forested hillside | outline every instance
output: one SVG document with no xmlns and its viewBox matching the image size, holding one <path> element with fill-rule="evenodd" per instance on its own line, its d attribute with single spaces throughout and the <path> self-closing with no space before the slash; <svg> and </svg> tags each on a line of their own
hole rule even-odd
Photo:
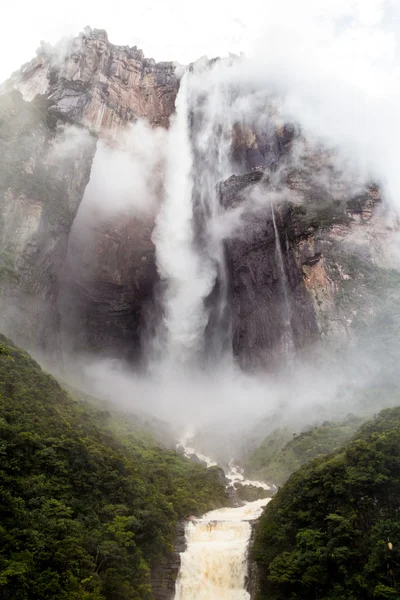
<svg viewBox="0 0 400 600">
<path fill-rule="evenodd" d="M 102 413 L 75 400 L 65 392 L 54 378 L 44 373 L 34 359 L 0 335 L 0 476 L 1 498 L 0 527 L 0 597 L 4 600 L 144 600 L 150 598 L 149 576 L 151 567 L 172 547 L 179 518 L 199 514 L 227 502 L 219 468 L 206 469 L 160 447 L 146 435 L 128 434 L 118 440 Z"/>
<path fill-rule="evenodd" d="M 364 419 L 349 414 L 342 422 L 325 422 L 321 425 L 312 428 L 297 435 L 291 433 L 289 428 L 276 429 L 264 439 L 260 445 L 246 458 L 244 465 L 247 475 L 256 479 L 265 479 L 272 482 L 276 485 L 282 485 L 292 473 L 311 460 L 319 456 L 330 453 L 349 440 L 355 433 Z"/>
<path fill-rule="evenodd" d="M 267 507 L 260 521 L 254 545 L 254 557 L 259 566 L 261 589 L 257 600 L 295 600 L 369 600 L 373 598 L 399 600 L 400 590 L 400 408 L 385 409 L 373 420 L 361 427 L 354 440 L 330 455 L 316 459 L 294 473 Z"/>
</svg>

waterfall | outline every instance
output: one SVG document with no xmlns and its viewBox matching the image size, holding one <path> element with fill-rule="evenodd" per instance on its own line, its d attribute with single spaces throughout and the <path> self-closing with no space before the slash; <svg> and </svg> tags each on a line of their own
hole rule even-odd
<svg viewBox="0 0 400 600">
<path fill-rule="evenodd" d="M 273 204 L 271 204 L 273 225 L 274 229 L 276 248 L 276 254 L 280 276 L 283 298 L 282 314 L 283 318 L 283 332 L 282 337 L 284 353 L 288 363 L 290 365 L 294 359 L 295 353 L 294 339 L 291 322 L 292 314 L 292 309 L 287 275 L 284 263 L 282 249 L 278 230 L 275 215 Z"/>
<path fill-rule="evenodd" d="M 224 349 L 230 346 L 230 322 L 227 306 L 228 282 L 222 237 L 215 234 L 213 225 L 221 212 L 217 184 L 231 174 L 229 162 L 232 126 L 225 110 L 228 100 L 228 93 L 217 82 L 206 96 L 191 82 L 199 82 L 196 74 L 185 72 L 181 80 L 180 87 L 176 100 L 176 113 L 171 122 L 168 141 L 164 200 L 157 218 L 153 238 L 156 249 L 156 259 L 162 287 L 161 298 L 163 318 L 155 337 L 155 350 L 159 361 L 172 367 L 181 364 L 196 364 L 208 345 L 220 357 Z"/>
<path fill-rule="evenodd" d="M 229 286 L 223 241 L 220 234 L 214 227 L 223 212 L 220 202 L 218 185 L 233 173 L 230 159 L 232 142 L 232 93 L 227 86 L 215 79 L 208 87 L 206 96 L 201 88 L 196 90 L 196 83 L 201 79 L 202 73 L 201 68 L 198 76 L 194 75 L 195 83 L 191 98 L 193 152 L 195 164 L 194 179 L 194 205 L 197 217 L 197 238 L 199 247 L 203 249 L 203 259 L 212 264 L 215 272 L 215 283 L 212 305 L 209 316 L 209 326 L 207 334 L 208 350 L 212 361 L 215 357 L 220 358 L 226 348 L 231 347 L 231 327 L 228 305 L 228 292 Z"/>
<path fill-rule="evenodd" d="M 204 302 L 211 290 L 215 279 L 215 272 L 210 264 L 204 262 L 195 244 L 195 237 L 193 207 L 193 162 L 189 123 L 188 82 L 187 71 L 181 79 L 180 87 L 176 100 L 176 113 L 170 127 L 168 143 L 165 190 L 165 198 L 156 221 L 156 225 L 153 235 L 156 251 L 157 266 L 163 286 L 163 322 L 156 338 L 162 358 L 176 364 L 188 362 L 202 351 L 207 318 Z"/>
<path fill-rule="evenodd" d="M 175 600 L 249 600 L 250 596 L 245 587 L 247 571 L 247 549 L 251 534 L 251 528 L 250 521 L 258 518 L 269 500 L 265 499 L 249 503 L 242 507 L 236 508 L 227 508 L 209 512 L 202 518 L 191 521 L 186 528 L 187 550 L 181 554 L 181 566 L 177 582 Z"/>
<path fill-rule="evenodd" d="M 245 588 L 247 572 L 247 552 L 251 534 L 251 522 L 258 518 L 270 498 L 247 503 L 237 508 L 224 508 L 212 511 L 200 518 L 190 520 L 185 529 L 187 548 L 181 555 L 181 566 L 176 586 L 175 600 L 249 600 L 250 596 Z M 230 470 L 226 477 L 230 485 L 237 483 L 248 484 L 267 489 L 272 489 L 265 482 L 245 480 L 240 469 L 231 461 Z M 185 455 L 189 457 L 194 454 L 209 466 L 216 464 L 213 460 L 187 445 L 190 435 L 184 435 L 179 444 Z"/>
</svg>

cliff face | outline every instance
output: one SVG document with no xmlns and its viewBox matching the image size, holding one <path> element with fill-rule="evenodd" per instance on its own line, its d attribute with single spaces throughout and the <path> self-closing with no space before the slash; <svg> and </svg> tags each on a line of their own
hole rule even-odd
<svg viewBox="0 0 400 600">
<path fill-rule="evenodd" d="M 155 252 L 151 237 L 154 224 L 151 220 L 134 217 L 128 214 L 123 214 L 100 223 L 94 219 L 95 227 L 82 216 L 75 225 L 70 238 L 66 267 L 64 271 L 59 304 L 62 324 L 63 345 L 65 349 L 102 352 L 109 355 L 123 356 L 129 359 L 140 359 L 141 336 L 144 323 L 144 315 L 147 305 L 152 299 L 154 283 L 158 278 L 155 262 Z"/>
<path fill-rule="evenodd" d="M 2 88 L 7 89 L 11 88 L 19 90 L 27 101 L 31 100 L 38 94 L 46 95 L 49 99 L 49 111 L 54 117 L 81 124 L 98 132 L 110 133 L 139 118 L 146 118 L 150 123 L 167 126 L 170 115 L 173 113 L 178 84 L 173 63 L 157 63 L 152 59 L 145 58 L 142 51 L 135 47 L 117 46 L 110 43 L 105 30 L 87 29 L 77 38 L 65 41 L 53 48 L 43 46 L 38 52 L 38 56 L 11 77 Z"/>
<path fill-rule="evenodd" d="M 21 344 L 55 353 L 61 345 L 70 350 L 98 350 L 136 358 L 140 357 L 140 336 L 147 305 L 151 303 L 157 276 L 152 232 L 163 185 L 162 165 L 156 164 L 155 175 L 149 175 L 156 205 L 139 215 L 128 208 L 108 214 L 87 210 L 86 187 L 93 172 L 93 156 L 101 144 L 110 148 L 118 145 L 121 131 L 143 118 L 154 131 L 156 126 L 168 127 L 180 81 L 172 63 L 157 63 L 144 57 L 140 49 L 111 45 L 104 31 L 86 29 L 79 37 L 53 48 L 41 47 L 36 58 L 26 65 L 0 88 L 0 257 L 0 304 L 3 329 L 11 333 Z M 357 194 L 342 186 L 326 154 L 307 151 L 305 160 L 298 166 L 291 153 L 298 136 L 294 127 L 264 115 L 263 127 L 253 126 L 251 121 L 233 123 L 231 157 L 237 174 L 220 184 L 222 203 L 227 210 L 242 210 L 239 232 L 226 242 L 229 277 L 234 352 L 243 365 L 272 363 L 288 356 L 288 342 L 293 352 L 321 338 L 351 340 L 365 323 L 379 317 L 375 282 L 392 291 L 396 276 L 387 269 L 393 257 L 387 257 L 390 233 L 381 214 L 379 192 L 374 186 Z M 275 226 L 268 197 L 276 194 L 276 173 L 283 173 L 283 184 L 300 202 L 282 197 L 274 205 Z M 113 190 L 107 201 L 113 204 Z M 255 194 L 257 201 L 247 202 Z"/>
<path fill-rule="evenodd" d="M 110 45 L 105 31 L 86 28 L 83 34 L 54 48 L 41 47 L 37 57 L 12 76 L 0 89 L 0 138 L 2 161 L 0 177 L 0 204 L 1 298 L 3 329 L 12 332 L 19 342 L 36 349 L 51 350 L 60 348 L 60 318 L 77 338 L 75 347 L 117 349 L 127 338 L 131 346 L 136 341 L 142 303 L 155 276 L 154 258 L 151 264 L 146 258 L 153 247 L 151 240 L 153 217 L 138 219 L 131 214 L 93 218 L 91 222 L 82 224 L 79 209 L 90 175 L 98 136 L 112 144 L 116 135 L 128 124 L 144 117 L 152 125 L 166 126 L 173 111 L 178 85 L 174 65 L 146 59 L 140 49 Z M 82 237 L 72 239 L 71 255 L 75 266 L 64 265 L 72 222 Z M 67 284 L 60 300 L 60 284 L 66 280 Z M 89 260 L 90 268 L 82 268 Z"/>
<path fill-rule="evenodd" d="M 329 189 L 311 184 L 306 173 L 301 171 L 289 173 L 287 182 L 293 191 L 306 191 L 300 204 L 282 200 L 274 206 L 276 226 L 275 230 L 270 200 L 274 191 L 264 172 L 255 172 L 241 176 L 233 176 L 221 186 L 222 201 L 227 208 L 245 207 L 237 236 L 226 243 L 232 291 L 233 349 L 243 365 L 266 364 L 274 365 L 288 358 L 284 335 L 289 335 L 295 352 L 321 339 L 337 344 L 352 342 L 364 327 L 370 327 L 384 306 L 384 297 L 398 298 L 399 275 L 392 269 L 398 262 L 390 252 L 393 230 L 386 224 L 378 188 L 372 186 L 355 195 L 349 190 L 341 191 L 341 199 L 326 198 Z M 248 202 L 254 193 L 258 199 L 257 206 Z M 285 313 L 285 302 L 288 303 L 288 324 Z M 279 259 L 279 251 L 282 257 L 282 265 Z"/>
<path fill-rule="evenodd" d="M 86 131 L 76 128 L 67 133 L 64 127 L 53 127 L 48 123 L 47 100 L 42 96 L 38 97 L 31 103 L 24 102 L 19 92 L 14 91 L 0 96 L 0 152 L 1 158 L 0 181 L 0 311 L 3 330 L 13 332 L 15 338 L 31 347 L 40 347 L 45 350 L 51 349 L 58 326 L 56 303 L 59 283 L 58 278 L 66 254 L 69 232 L 89 178 L 91 164 L 97 140 Z"/>
<path fill-rule="evenodd" d="M 251 365 L 256 361 L 259 365 L 266 364 L 274 352 L 277 363 L 285 359 L 284 354 L 285 350 L 283 336 L 285 332 L 284 315 L 285 290 L 283 285 L 281 269 L 277 254 L 276 239 L 270 207 L 246 211 L 243 216 L 239 236 L 227 242 L 228 263 L 232 290 L 233 349 L 244 365 Z M 275 207 L 276 221 L 281 238 L 284 267 L 287 278 L 290 307 L 290 324 L 295 344 L 300 347 L 306 345 L 318 333 L 318 329 L 311 299 L 303 280 L 301 268 L 297 263 L 295 251 L 296 244 L 288 244 L 288 230 L 285 217 L 281 217 L 280 209 Z M 257 172 L 237 177 L 233 176 L 220 187 L 224 205 L 235 207 L 247 198 L 256 187 L 267 197 L 267 185 L 262 182 L 263 172 Z"/>
</svg>

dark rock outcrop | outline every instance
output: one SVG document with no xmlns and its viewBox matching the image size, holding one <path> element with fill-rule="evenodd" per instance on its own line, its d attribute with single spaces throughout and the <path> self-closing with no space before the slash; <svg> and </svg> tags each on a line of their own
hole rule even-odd
<svg viewBox="0 0 400 600">
<path fill-rule="evenodd" d="M 1 326 L 3 331 L 12 333 L 15 339 L 27 347 L 52 352 L 59 349 L 57 335 L 59 324 L 57 301 L 59 286 L 59 275 L 64 263 L 70 230 L 88 181 L 97 139 L 84 129 L 77 127 L 68 129 L 49 123 L 48 102 L 47 97 L 39 96 L 30 103 L 24 101 L 19 91 L 12 91 L 0 96 L 0 304 Z"/>
<path fill-rule="evenodd" d="M 382 215 L 379 189 L 373 185 L 355 197 L 350 191 L 339 200 L 326 197 L 331 190 L 319 187 L 308 180 L 309 172 L 289 172 L 287 183 L 293 191 L 300 192 L 302 201 L 298 204 L 284 200 L 275 205 L 275 217 L 286 280 L 290 317 L 290 331 L 295 348 L 303 348 L 320 339 L 348 339 L 352 334 L 352 324 L 363 309 L 373 316 L 379 299 L 367 293 L 361 263 L 384 274 L 391 261 L 385 248 L 386 242 L 393 233 Z M 231 284 L 233 333 L 233 349 L 243 365 L 267 364 L 274 365 L 284 359 L 283 334 L 285 327 L 283 307 L 285 300 L 269 194 L 274 191 L 268 178 L 261 172 L 256 171 L 240 176 L 233 176 L 220 186 L 222 202 L 227 209 L 243 208 L 240 225 L 235 236 L 226 243 Z M 363 291 L 363 306 L 341 301 L 343 294 L 350 294 L 350 284 L 356 297 Z M 360 272 L 350 268 L 349 262 L 358 260 Z"/>
<path fill-rule="evenodd" d="M 133 217 L 128 214 L 100 223 L 94 222 L 95 226 L 80 229 L 79 217 L 70 238 L 67 262 L 63 275 L 59 306 L 62 323 L 62 334 L 65 350 L 103 352 L 107 355 L 123 356 L 136 361 L 140 358 L 141 336 L 143 330 L 147 307 L 152 301 L 154 283 L 158 277 L 156 269 L 154 245 L 151 240 L 153 223 Z"/>
<path fill-rule="evenodd" d="M 176 541 L 174 551 L 167 556 L 153 569 L 151 577 L 152 596 L 153 600 L 173 600 L 175 597 L 175 587 L 181 563 L 180 554 L 186 550 L 185 527 L 185 522 L 180 522 L 178 526 Z"/>
</svg>

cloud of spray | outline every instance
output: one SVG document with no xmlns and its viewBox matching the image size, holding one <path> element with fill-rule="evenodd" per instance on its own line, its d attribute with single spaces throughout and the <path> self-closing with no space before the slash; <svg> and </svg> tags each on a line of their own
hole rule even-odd
<svg viewBox="0 0 400 600">
<path fill-rule="evenodd" d="M 298 123 L 306 137 L 315 137 L 328 146 L 336 148 L 343 164 L 350 166 L 366 179 L 375 179 L 382 184 L 387 200 L 396 210 L 400 208 L 400 179 L 397 156 L 397 148 L 400 131 L 398 112 L 400 93 L 399 29 L 389 30 L 384 21 L 399 9 L 387 2 L 379 2 L 368 17 L 358 5 L 350 5 L 347 15 L 340 6 L 331 15 L 309 10 L 296 24 L 290 16 L 268 27 L 259 38 L 249 59 L 240 59 L 226 76 L 243 85 L 259 89 L 267 88 L 276 96 L 281 118 Z"/>
<path fill-rule="evenodd" d="M 259 37 L 251 57 L 217 63 L 211 68 L 200 69 L 191 79 L 192 91 L 198 98 L 204 96 L 210 120 L 262 127 L 271 122 L 296 122 L 310 146 L 322 144 L 334 150 L 336 170 L 342 175 L 332 180 L 328 169 L 312 172 L 313 179 L 335 196 L 346 196 L 373 179 L 382 184 L 387 201 L 394 210 L 400 208 L 400 180 L 397 165 L 397 147 L 400 136 L 400 122 L 397 117 L 400 97 L 397 32 L 382 30 L 387 13 L 384 8 L 388 3 L 369 3 L 371 10 L 367 11 L 356 2 L 328 2 L 323 5 L 327 12 L 322 14 L 317 2 L 307 2 L 291 16 L 287 1 L 272 12 L 269 27 Z M 212 370 L 175 371 L 172 367 L 159 378 L 132 375 L 106 362 L 89 366 L 87 371 L 96 391 L 116 401 L 124 410 L 147 411 L 185 426 L 221 423 L 221 429 L 232 430 L 266 415 L 276 424 L 291 420 L 299 425 L 362 410 L 363 401 L 357 401 L 357 392 L 385 380 L 387 376 L 382 360 L 366 347 L 362 351 L 358 348 L 342 351 L 342 357 L 327 351 L 318 362 L 304 356 L 291 373 L 250 375 L 242 373 L 230 364 L 222 363 Z M 262 210 L 265 202 L 279 202 L 283 199 L 302 200 L 282 183 L 283 171 L 276 171 L 268 195 L 259 189 L 246 199 L 246 205 L 240 205 L 212 220 L 209 232 L 217 239 L 241 235 L 240 224 L 245 210 Z M 177 205 L 168 219 L 168 235 L 162 239 L 166 243 L 188 232 L 174 227 L 183 215 Z M 227 109 L 211 92 L 224 87 L 237 93 Z M 292 165 L 304 167 L 304 147 L 300 144 L 291 152 Z M 179 251 L 171 258 L 186 277 L 190 265 Z M 210 133 L 207 122 L 198 141 L 200 149 L 209 143 Z M 160 245 L 160 265 L 172 249 Z M 178 320 L 183 306 L 173 305 Z M 196 269 L 188 274 L 196 281 Z M 110 196 L 110 192 L 104 195 L 105 204 Z M 190 315 L 195 320 L 198 314 Z"/>
<path fill-rule="evenodd" d="M 73 125 L 62 125 L 58 127 L 57 134 L 49 149 L 48 158 L 51 162 L 59 162 L 61 165 L 65 160 L 77 159 L 88 146 L 93 145 L 93 141 L 90 134 L 87 129 Z"/>
<path fill-rule="evenodd" d="M 144 121 L 140 120 L 133 125 L 118 134 L 111 140 L 99 140 L 90 178 L 85 194 L 84 203 L 91 206 L 98 216 L 107 217 L 125 212 L 137 217 L 148 217 L 154 215 L 159 206 L 162 193 L 166 147 L 166 132 L 162 127 L 153 128 Z"/>
<path fill-rule="evenodd" d="M 118 361 L 94 361 L 86 364 L 84 377 L 81 383 L 92 395 L 104 398 L 121 411 L 136 414 L 148 419 L 157 418 L 175 426 L 177 438 L 185 432 L 201 431 L 207 440 L 207 432 L 211 433 L 209 451 L 213 452 L 212 436 L 217 435 L 218 457 L 227 461 L 239 452 L 241 439 L 263 422 L 258 434 L 261 438 L 277 427 L 284 426 L 292 427 L 294 433 L 300 433 L 305 428 L 319 424 L 325 420 L 340 419 L 351 413 L 370 416 L 382 408 L 395 403 L 396 399 L 383 391 L 380 364 L 367 352 L 355 352 L 347 348 L 336 354 L 320 348 L 314 355 L 297 361 L 291 370 L 284 369 L 275 373 L 268 372 L 247 373 L 231 364 L 221 363 L 206 370 L 195 369 L 163 371 L 156 376 L 133 373 L 128 370 Z M 368 387 L 373 397 L 366 400 L 366 391 Z"/>
<path fill-rule="evenodd" d="M 67 267 L 68 277 L 79 277 L 83 284 L 92 282 L 98 244 L 103 235 L 107 235 L 106 231 L 121 231 L 127 223 L 136 223 L 131 232 L 136 231 L 138 227 L 143 228 L 144 243 L 151 249 L 150 234 L 148 230 L 152 225 L 163 195 L 166 148 L 166 131 L 162 128 L 152 128 L 147 122 L 139 120 L 134 124 L 116 134 L 112 139 L 98 140 L 89 181 L 71 230 L 67 258 Z"/>
</svg>

